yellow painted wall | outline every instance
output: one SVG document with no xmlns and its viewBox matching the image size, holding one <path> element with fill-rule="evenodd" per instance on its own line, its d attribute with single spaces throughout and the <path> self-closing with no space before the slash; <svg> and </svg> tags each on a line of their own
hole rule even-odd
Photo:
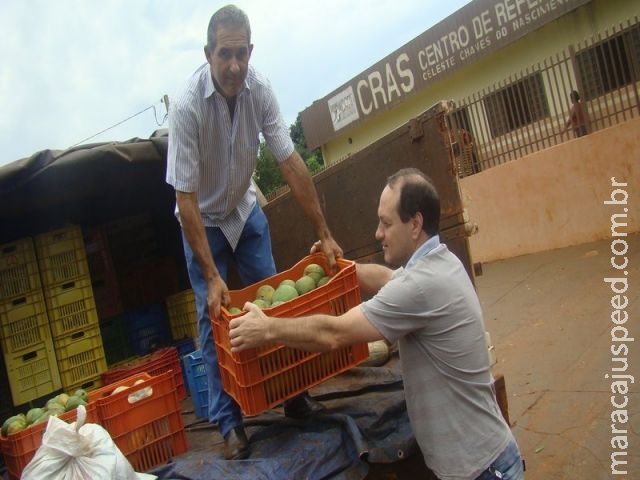
<svg viewBox="0 0 640 480">
<path fill-rule="evenodd" d="M 474 94 L 558 53 L 570 45 L 585 40 L 597 32 L 603 33 L 631 19 L 640 12 L 640 0 L 593 0 L 592 2 L 552 22 L 497 52 L 457 72 L 415 95 L 394 109 L 377 115 L 367 122 L 351 129 L 346 128 L 343 132 L 322 147 L 323 156 L 327 164 L 332 164 L 361 150 L 442 100 L 459 100 Z"/>
<path fill-rule="evenodd" d="M 619 232 L 633 233 L 640 231 L 640 118 L 629 121 L 492 168 L 460 180 L 463 202 L 472 223 L 478 224 L 478 232 L 469 238 L 473 262 L 486 262 L 608 238 L 612 238 L 611 219 L 612 214 L 624 214 L 624 208 L 628 209 L 625 227 L 618 228 Z M 616 188 L 625 190 L 628 194 L 627 205 L 605 205 Z M 627 183 L 627 187 L 612 187 L 611 176 L 621 183 Z M 614 198 L 620 200 L 625 197 L 619 192 Z M 618 217 L 617 222 L 625 222 L 625 217 Z"/>
</svg>

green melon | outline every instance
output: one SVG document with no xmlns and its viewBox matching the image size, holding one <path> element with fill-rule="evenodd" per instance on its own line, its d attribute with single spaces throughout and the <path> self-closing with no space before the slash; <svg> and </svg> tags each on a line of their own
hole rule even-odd
<svg viewBox="0 0 640 480">
<path fill-rule="evenodd" d="M 326 273 L 322 266 L 315 263 L 312 263 L 307 265 L 304 269 L 304 275 L 307 275 L 313 278 L 316 284 L 320 279 L 326 275 Z"/>
<path fill-rule="evenodd" d="M 252 303 L 259 307 L 261 309 L 268 308 L 270 307 L 270 303 L 262 299 L 256 298 Z"/>
<path fill-rule="evenodd" d="M 79 397 L 85 401 L 86 402 L 88 402 L 89 401 L 88 394 L 84 389 L 80 388 L 75 391 L 74 395 Z"/>
<path fill-rule="evenodd" d="M 37 407 L 36 408 L 32 408 L 27 412 L 26 417 L 27 424 L 32 424 L 41 416 L 45 413 L 45 409 Z"/>
<path fill-rule="evenodd" d="M 275 290 L 271 285 L 265 284 L 259 287 L 256 292 L 256 299 L 260 299 L 265 301 L 270 304 L 272 301 L 273 294 Z"/>
<path fill-rule="evenodd" d="M 316 282 L 310 275 L 304 275 L 298 279 L 295 283 L 295 288 L 299 295 L 302 295 L 311 291 L 316 288 Z"/>
<path fill-rule="evenodd" d="M 81 398 L 77 396 L 74 395 L 69 397 L 65 405 L 65 411 L 68 411 L 76 409 L 79 405 L 86 405 L 86 402 Z"/>
<path fill-rule="evenodd" d="M 9 426 L 16 422 L 22 422 L 27 423 L 26 416 L 23 414 L 19 414 L 17 415 L 11 416 L 5 420 L 5 421 L 2 426 L 1 431 L 1 432 L 3 436 L 7 436 L 8 434 Z"/>
<path fill-rule="evenodd" d="M 295 287 L 288 284 L 280 284 L 273 294 L 273 303 L 278 301 L 285 302 L 291 300 L 297 297 L 298 293 Z"/>
</svg>

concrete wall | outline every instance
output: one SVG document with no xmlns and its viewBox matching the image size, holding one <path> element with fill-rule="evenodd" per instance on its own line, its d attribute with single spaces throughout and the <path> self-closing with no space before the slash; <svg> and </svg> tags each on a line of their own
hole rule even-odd
<svg viewBox="0 0 640 480">
<path fill-rule="evenodd" d="M 486 262 L 608 238 L 612 237 L 612 214 L 628 215 L 616 217 L 618 223 L 628 223 L 618 227 L 616 231 L 631 233 L 640 231 L 640 118 L 626 122 L 489 169 L 481 173 L 460 179 L 463 200 L 471 222 L 478 224 L 478 232 L 469 239 L 473 262 Z M 616 188 L 624 190 L 628 195 L 625 205 L 604 204 Z M 618 183 L 627 183 L 627 187 L 612 187 L 612 176 Z M 618 192 L 614 197 L 619 200 L 624 199 L 624 192 Z"/>
</svg>

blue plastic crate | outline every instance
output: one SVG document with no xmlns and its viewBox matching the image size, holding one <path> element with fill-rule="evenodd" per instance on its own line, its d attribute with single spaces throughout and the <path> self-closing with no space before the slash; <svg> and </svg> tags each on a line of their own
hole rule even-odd
<svg viewBox="0 0 640 480">
<path fill-rule="evenodd" d="M 208 383 L 201 351 L 198 350 L 186 355 L 182 359 L 187 379 L 187 383 L 194 409 L 195 417 L 208 419 Z"/>
<path fill-rule="evenodd" d="M 195 351 L 195 342 L 193 338 L 185 338 L 180 340 L 173 342 L 173 346 L 176 348 L 178 357 L 180 360 L 181 367 L 183 378 L 183 382 L 186 388 L 187 382 L 186 370 L 182 360 L 184 356 Z"/>
<path fill-rule="evenodd" d="M 117 315 L 106 319 L 101 319 L 99 322 L 105 356 L 108 366 L 113 365 L 134 356 L 128 337 L 128 333 L 125 315 Z"/>
<path fill-rule="evenodd" d="M 168 318 L 165 308 L 162 304 L 150 304 L 125 313 L 127 327 L 132 351 L 135 355 L 142 356 L 146 355 L 160 348 L 170 346 L 172 342 Z"/>
<path fill-rule="evenodd" d="M 193 338 L 186 337 L 180 340 L 174 341 L 173 344 L 177 349 L 179 358 L 182 358 L 183 356 L 193 352 L 196 350 L 195 346 L 195 342 Z"/>
</svg>

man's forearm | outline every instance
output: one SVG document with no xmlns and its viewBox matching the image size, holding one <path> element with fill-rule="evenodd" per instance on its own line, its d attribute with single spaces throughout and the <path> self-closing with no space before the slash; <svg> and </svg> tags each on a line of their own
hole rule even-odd
<svg viewBox="0 0 640 480">
<path fill-rule="evenodd" d="M 219 274 L 214 262 L 205 232 L 195 195 L 181 192 L 177 192 L 177 203 L 180 214 L 181 224 L 187 240 L 203 272 L 204 277 L 208 281 L 219 276 Z"/>
<path fill-rule="evenodd" d="M 320 205 L 316 189 L 311 176 L 300 156 L 294 151 L 291 157 L 281 164 L 281 170 L 282 174 L 290 188 L 293 196 L 313 225 L 315 232 L 320 240 L 330 237 L 330 232 Z"/>
<path fill-rule="evenodd" d="M 382 265 L 371 263 L 358 263 L 356 266 L 357 277 L 360 289 L 363 295 L 368 297 L 374 295 L 391 279 L 393 271 L 389 268 Z"/>
<path fill-rule="evenodd" d="M 327 315 L 313 315 L 308 317 L 296 318 L 284 318 L 268 317 L 267 341 L 274 343 L 284 344 L 289 347 L 307 351 L 329 351 L 340 346 L 333 340 L 336 336 L 332 334 L 330 319 Z"/>
</svg>

